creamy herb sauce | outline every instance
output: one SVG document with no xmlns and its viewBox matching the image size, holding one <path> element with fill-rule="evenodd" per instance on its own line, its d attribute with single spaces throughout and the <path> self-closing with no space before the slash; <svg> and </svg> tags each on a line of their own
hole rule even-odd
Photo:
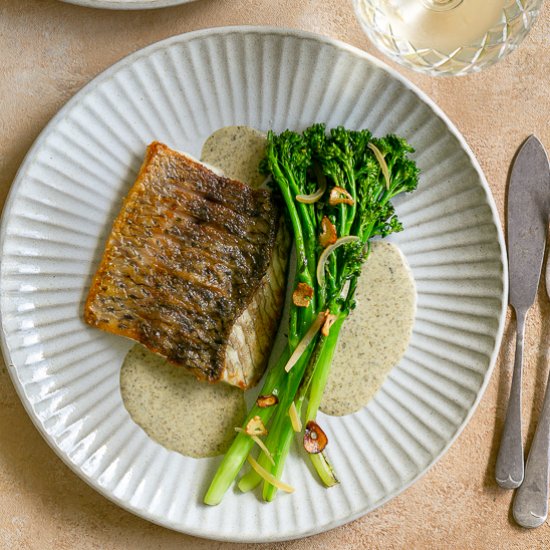
<svg viewBox="0 0 550 550">
<path fill-rule="evenodd" d="M 202 149 L 201 160 L 222 170 L 226 176 L 248 183 L 251 187 L 259 187 L 266 178 L 258 170 L 259 163 L 264 156 L 266 144 L 266 135 L 256 130 L 245 126 L 228 126 L 215 131 L 205 142 Z"/>
<path fill-rule="evenodd" d="M 371 253 L 363 268 L 356 292 L 357 305 L 342 327 L 337 348 L 320 408 L 325 413 L 339 416 L 352 413 L 364 407 L 379 389 L 392 368 L 396 365 L 406 350 L 411 336 L 416 306 L 416 295 L 414 281 L 403 255 L 395 245 L 384 242 L 374 242 Z"/>
<path fill-rule="evenodd" d="M 152 353 L 140 345 L 136 345 L 129 352 L 122 366 L 120 380 L 120 384 L 123 401 L 131 417 L 153 439 L 165 447 L 185 455 L 198 458 L 220 455 L 226 451 L 235 435 L 235 426 L 241 426 L 246 412 L 244 394 L 241 389 L 224 384 L 213 385 L 198 381 L 183 368 L 169 364 L 163 358 Z"/>
<path fill-rule="evenodd" d="M 354 412 L 365 406 L 380 387 L 390 370 L 399 360 L 407 347 L 413 324 L 416 297 L 413 279 L 402 255 L 396 246 L 386 243 L 375 243 L 358 285 L 357 294 L 358 306 L 344 324 L 321 408 L 325 412 L 332 415 L 342 415 Z M 244 394 L 240 389 L 223 384 L 211 385 L 197 380 L 180 367 L 174 366 L 137 344 L 128 354 L 122 366 L 120 380 L 123 401 L 132 418 L 153 439 L 165 447 L 188 456 L 200 458 L 225 453 L 234 436 L 234 427 L 241 425 L 246 413 Z M 241 126 L 221 128 L 209 137 L 203 147 L 201 160 L 219 168 L 227 175 L 258 187 L 265 179 L 258 171 L 258 164 L 264 154 L 265 136 L 256 130 Z"/>
</svg>

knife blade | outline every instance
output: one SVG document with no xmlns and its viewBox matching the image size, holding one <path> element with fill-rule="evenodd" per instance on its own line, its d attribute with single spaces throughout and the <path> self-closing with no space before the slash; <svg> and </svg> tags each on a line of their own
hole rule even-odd
<svg viewBox="0 0 550 550">
<path fill-rule="evenodd" d="M 502 488 L 511 489 L 521 486 L 524 475 L 524 464 L 521 417 L 521 397 L 523 350 L 526 315 L 535 299 L 539 283 L 546 240 L 548 195 L 550 191 L 550 175 L 548 159 L 544 148 L 538 139 L 532 135 L 524 143 L 519 150 L 513 163 L 508 190 L 507 225 L 509 268 L 509 303 L 515 311 L 516 319 L 516 347 L 512 382 L 504 427 L 495 470 L 496 481 Z"/>
</svg>

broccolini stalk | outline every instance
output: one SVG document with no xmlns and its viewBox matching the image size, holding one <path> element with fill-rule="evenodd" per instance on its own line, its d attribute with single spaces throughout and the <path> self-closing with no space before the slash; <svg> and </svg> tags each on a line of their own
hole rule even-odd
<svg viewBox="0 0 550 550">
<path fill-rule="evenodd" d="M 218 468 L 204 499 L 205 504 L 215 505 L 220 503 L 225 493 L 234 481 L 254 445 L 254 441 L 245 433 L 239 432 L 236 436 Z M 274 366 L 270 370 L 262 387 L 261 394 L 266 395 L 272 393 L 277 396 L 284 373 L 284 367 L 291 353 L 288 345 Z M 257 404 L 252 407 L 243 424 L 244 428 L 255 415 L 259 416 L 265 426 L 274 411 L 274 407 L 261 408 Z"/>
<path fill-rule="evenodd" d="M 355 291 L 362 266 L 368 256 L 371 238 L 385 236 L 402 229 L 390 200 L 400 193 L 415 190 L 418 179 L 418 168 L 408 156 L 413 150 L 403 139 L 390 135 L 381 139 L 374 139 L 368 130 L 352 131 L 339 127 L 327 132 L 324 124 L 315 124 L 300 134 L 288 130 L 279 135 L 269 132 L 266 156 L 260 168 L 272 177 L 274 191 L 282 197 L 293 233 L 296 251 L 296 278 L 289 283 L 294 291 L 299 283 L 306 283 L 314 292 L 308 306 L 290 304 L 288 344 L 283 356 L 268 374 L 262 393 L 276 392 L 280 401 L 273 410 L 253 408 L 247 419 L 258 413 L 270 431 L 265 442 L 274 461 L 273 465 L 263 452 L 257 460 L 263 469 L 280 479 L 294 433 L 288 413 L 290 405 L 294 403 L 299 416 L 307 399 L 306 423 L 316 418 L 343 323 L 355 306 Z M 222 462 L 205 497 L 206 504 L 216 504 L 236 477 L 253 445 L 250 439 L 240 432 Z M 286 373 L 284 365 L 320 313 L 326 311 L 334 322 L 327 333 L 326 328 L 306 347 L 292 369 Z M 311 455 L 313 464 L 325 484 L 331 485 L 337 481 L 324 454 Z M 323 220 L 335 229 L 337 242 L 324 253 L 326 243 L 322 244 Z M 257 471 L 250 471 L 241 480 L 238 487 L 248 491 L 262 481 Z M 272 501 L 278 489 L 264 479 L 263 498 Z M 318 202 L 303 202 L 303 196 L 317 198 Z"/>
</svg>

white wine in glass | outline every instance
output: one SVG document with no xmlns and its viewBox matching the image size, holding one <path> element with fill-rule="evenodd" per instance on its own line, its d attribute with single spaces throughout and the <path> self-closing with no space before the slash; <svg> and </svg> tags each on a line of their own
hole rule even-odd
<svg viewBox="0 0 550 550">
<path fill-rule="evenodd" d="M 514 49 L 526 35 L 536 19 L 543 0 L 354 0 L 357 17 L 369 38 L 381 51 L 399 63 L 419 71 L 435 75 L 460 75 L 478 71 L 492 64 Z"/>
</svg>

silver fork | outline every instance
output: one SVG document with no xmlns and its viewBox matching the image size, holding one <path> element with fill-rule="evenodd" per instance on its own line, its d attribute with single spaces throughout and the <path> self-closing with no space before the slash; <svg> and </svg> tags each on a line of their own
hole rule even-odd
<svg viewBox="0 0 550 550">
<path fill-rule="evenodd" d="M 513 515 L 516 522 L 523 527 L 532 528 L 538 527 L 546 521 L 548 514 L 548 507 L 550 475 L 550 374 L 549 374 L 543 406 L 526 464 L 523 484 L 517 489 L 513 505 Z M 550 299 L 550 256 L 547 262 L 545 276 L 547 292 Z"/>
</svg>

